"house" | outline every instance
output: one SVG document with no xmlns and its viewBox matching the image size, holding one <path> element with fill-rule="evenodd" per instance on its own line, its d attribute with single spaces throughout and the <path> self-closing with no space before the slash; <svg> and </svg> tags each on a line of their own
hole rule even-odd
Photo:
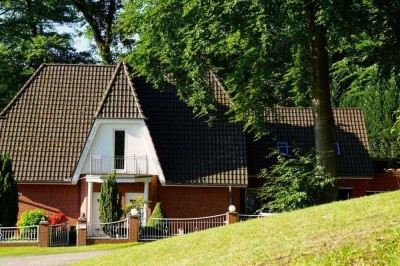
<svg viewBox="0 0 400 266">
<path fill-rule="evenodd" d="M 73 65 L 43 64 L 33 75 L 9 104 L 0 114 L 0 151 L 11 155 L 20 193 L 20 212 L 35 208 L 40 208 L 51 214 L 63 211 L 73 223 L 81 213 L 85 213 L 89 222 L 98 222 L 98 201 L 101 183 L 106 175 L 115 171 L 119 188 L 125 204 L 139 194 L 151 202 L 146 210 L 148 216 L 156 202 L 161 202 L 167 217 L 198 217 L 225 213 L 229 204 L 234 204 L 240 212 L 253 212 L 249 202 L 254 202 L 254 193 L 260 184 L 256 176 L 259 170 L 271 163 L 265 158 L 271 148 L 277 148 L 288 153 L 295 141 L 307 148 L 313 145 L 312 115 L 310 109 L 280 108 L 269 114 L 266 119 L 273 131 L 272 135 L 255 142 L 249 134 L 245 134 L 240 124 L 230 123 L 224 115 L 230 103 L 225 91 L 214 74 L 210 72 L 208 76 L 218 106 L 216 114 L 218 119 L 209 127 L 202 118 L 195 118 L 191 109 L 179 99 L 172 85 L 163 92 L 156 90 L 141 77 L 132 79 L 127 65 L 121 63 L 117 65 Z M 335 109 L 337 153 L 339 173 L 343 193 L 347 193 L 361 182 L 375 180 L 368 152 L 368 145 L 362 111 L 358 109 Z"/>
<path fill-rule="evenodd" d="M 50 213 L 62 211 L 73 221 L 83 212 L 91 223 L 98 221 L 98 200 L 102 178 L 115 170 L 119 187 L 125 203 L 140 194 L 152 202 L 150 208 L 157 202 L 162 202 L 164 210 L 169 217 L 190 217 L 224 213 L 231 200 L 239 207 L 240 189 L 247 187 L 247 168 L 244 133 L 239 125 L 230 123 L 225 119 L 219 119 L 211 128 L 198 118 L 193 118 L 192 110 L 179 100 L 173 90 L 161 93 L 153 89 L 142 77 L 131 80 L 128 67 L 122 63 L 115 66 L 77 65 L 42 65 L 33 75 L 6 108 L 0 113 L 0 151 L 11 153 L 16 178 L 20 193 L 20 212 L 34 208 L 41 208 Z M 228 103 L 225 93 L 210 72 L 210 81 L 214 86 L 222 113 Z"/>
</svg>

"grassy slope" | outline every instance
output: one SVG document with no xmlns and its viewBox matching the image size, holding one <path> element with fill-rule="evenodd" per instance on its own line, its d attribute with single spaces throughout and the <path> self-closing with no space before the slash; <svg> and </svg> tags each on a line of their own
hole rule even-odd
<svg viewBox="0 0 400 266">
<path fill-rule="evenodd" d="M 237 224 L 172 238 L 119 250 L 110 254 L 86 261 L 83 265 L 171 265 L 183 265 L 192 264 L 199 265 L 222 264 L 246 265 L 253 264 L 307 264 L 316 265 L 325 264 L 329 265 L 360 264 L 374 265 L 381 264 L 400 265 L 400 191 L 398 191 L 319 206 L 302 210 L 254 220 Z"/>
<path fill-rule="evenodd" d="M 132 243 L 126 243 L 124 244 L 105 244 L 93 246 L 78 247 L 74 246 L 64 247 L 49 247 L 45 248 L 39 247 L 2 247 L 0 244 L 0 257 L 10 257 L 27 256 L 31 256 L 53 254 L 68 253 L 89 251 L 104 250 L 111 250 L 129 247 L 138 244 Z"/>
</svg>

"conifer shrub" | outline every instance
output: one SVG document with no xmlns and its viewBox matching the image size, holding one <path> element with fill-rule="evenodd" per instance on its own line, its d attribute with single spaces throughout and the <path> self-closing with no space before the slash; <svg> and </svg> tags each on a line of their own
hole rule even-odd
<svg viewBox="0 0 400 266">
<path fill-rule="evenodd" d="M 2 156 L 4 155 L 0 154 L 0 224 L 5 227 L 14 226 L 17 221 L 17 217 L 19 209 L 18 204 L 18 188 L 13 176 L 12 163 L 11 157 L 8 155 Z"/>
<path fill-rule="evenodd" d="M 162 218 L 166 218 L 166 216 L 162 209 L 161 204 L 161 202 L 158 202 L 155 207 L 151 215 L 147 225 L 150 227 L 153 227 L 157 229 L 163 229 L 165 226 L 164 221 L 158 219 Z"/>
<path fill-rule="evenodd" d="M 121 218 L 122 214 L 121 203 L 122 196 L 118 191 L 117 181 L 114 173 L 107 175 L 102 184 L 101 188 L 101 192 L 99 202 L 99 218 L 102 223 L 105 223 L 117 221 Z"/>
</svg>

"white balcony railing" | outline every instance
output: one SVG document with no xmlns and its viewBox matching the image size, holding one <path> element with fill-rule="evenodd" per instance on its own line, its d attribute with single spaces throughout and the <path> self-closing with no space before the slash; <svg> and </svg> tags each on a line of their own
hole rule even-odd
<svg viewBox="0 0 400 266">
<path fill-rule="evenodd" d="M 123 174 L 144 175 L 148 174 L 148 159 L 147 155 L 143 156 L 116 157 L 112 156 L 94 155 L 90 155 L 90 174 L 100 174 L 102 175 L 109 174 L 115 171 L 117 173 Z"/>
</svg>

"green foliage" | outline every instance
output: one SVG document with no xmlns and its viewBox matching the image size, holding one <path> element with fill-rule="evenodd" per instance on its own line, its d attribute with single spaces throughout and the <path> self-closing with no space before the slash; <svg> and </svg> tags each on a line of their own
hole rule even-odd
<svg viewBox="0 0 400 266">
<path fill-rule="evenodd" d="M 17 217 L 19 209 L 18 204 L 18 188 L 13 176 L 12 161 L 9 155 L 4 156 L 0 154 L 0 224 L 3 226 L 14 226 L 17 221 Z"/>
<path fill-rule="evenodd" d="M 140 195 L 136 197 L 131 201 L 127 204 L 122 206 L 122 209 L 123 213 L 128 214 L 129 214 L 132 209 L 137 209 L 139 213 L 140 216 L 144 207 L 144 206 L 149 204 L 149 201 L 148 201 L 143 198 L 144 197 Z"/>
<path fill-rule="evenodd" d="M 116 180 L 115 173 L 111 173 L 105 177 L 101 187 L 101 192 L 99 202 L 99 214 L 100 212 L 99 218 L 102 223 L 117 221 L 121 218 L 122 213 L 121 206 L 121 201 L 122 197 L 118 191 L 118 186 Z"/>
<path fill-rule="evenodd" d="M 149 227 L 153 227 L 157 228 L 162 229 L 163 227 L 162 221 L 156 219 L 165 218 L 167 218 L 163 211 L 161 207 L 161 203 L 159 202 L 158 202 L 155 207 L 148 222 L 147 226 Z"/>
<path fill-rule="evenodd" d="M 43 63 L 88 63 L 93 62 L 91 55 L 86 52 L 78 52 L 72 47 L 73 41 L 73 35 L 64 33 L 58 33 L 55 27 L 56 24 L 71 23 L 76 21 L 77 17 L 71 6 L 67 3 L 53 0 L 35 1 L 30 0 L 26 1 L 21 0 L 13 1 L 0 1 L 0 109 L 3 109 L 9 101 L 38 66 Z"/>
<path fill-rule="evenodd" d="M 26 211 L 22 213 L 20 219 L 17 224 L 17 226 L 29 226 L 38 225 L 41 221 L 43 217 L 47 220 L 47 216 L 44 211 L 45 210 L 39 209 L 33 209 L 35 210 Z"/>
<path fill-rule="evenodd" d="M 301 153 L 299 149 L 294 149 L 290 155 L 282 154 L 277 151 L 273 152 L 269 155 L 277 158 L 277 162 L 272 166 L 270 170 L 265 169 L 261 171 L 260 176 L 266 180 L 260 191 L 259 197 L 266 204 L 261 208 L 268 208 L 273 212 L 281 212 L 290 211 L 320 204 L 324 203 L 324 194 L 328 189 L 334 185 L 334 179 L 325 174 L 322 168 L 316 165 L 316 157 L 315 152 L 310 152 L 305 155 Z"/>
<path fill-rule="evenodd" d="M 102 1 L 76 0 L 69 1 L 81 15 L 83 21 L 81 22 L 82 26 L 87 27 L 85 34 L 96 43 L 97 48 L 103 64 L 111 64 L 116 61 L 120 49 L 118 36 L 114 32 L 114 23 L 117 15 L 122 7 L 125 1 L 115 0 Z"/>
<path fill-rule="evenodd" d="M 136 70 L 159 88 L 163 88 L 165 80 L 172 82 L 177 86 L 179 96 L 192 106 L 196 114 L 212 117 L 216 105 L 206 77 L 207 71 L 213 70 L 228 89 L 234 103 L 232 110 L 233 120 L 245 121 L 245 127 L 255 132 L 258 137 L 268 132 L 263 119 L 266 107 L 279 106 L 311 106 L 310 86 L 312 78 L 310 48 L 305 15 L 305 2 L 301 0 L 289 1 L 271 1 L 267 2 L 258 0 L 228 1 L 208 1 L 206 5 L 200 1 L 184 1 L 174 0 L 168 1 L 142 0 L 140 1 L 127 1 L 125 8 L 119 17 L 118 29 L 125 39 L 135 42 L 136 46 L 129 53 L 126 59 Z M 366 15 L 370 8 L 359 1 L 342 1 L 333 3 L 328 1 L 312 1 L 315 6 L 315 23 L 319 26 L 327 28 L 328 50 L 334 52 L 338 44 L 335 40 L 339 38 L 346 38 L 363 30 Z"/>
</svg>

